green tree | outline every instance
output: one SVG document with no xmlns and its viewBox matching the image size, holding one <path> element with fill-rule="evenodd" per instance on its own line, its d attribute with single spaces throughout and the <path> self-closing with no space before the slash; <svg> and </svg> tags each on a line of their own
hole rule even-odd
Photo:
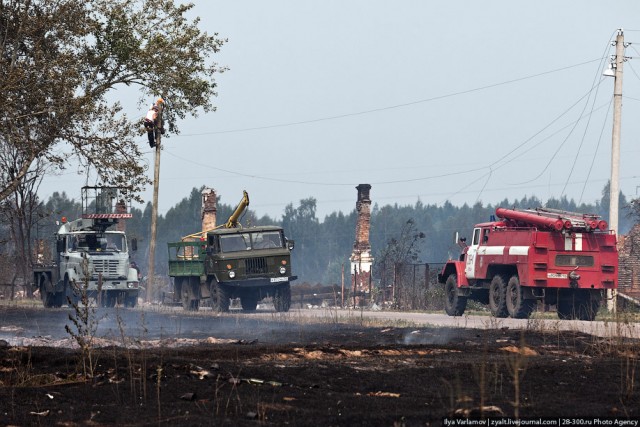
<svg viewBox="0 0 640 427">
<path fill-rule="evenodd" d="M 325 217 L 324 221 L 319 226 L 319 234 L 318 239 L 320 242 L 317 247 L 317 257 L 320 259 L 318 265 L 320 269 L 319 274 L 321 283 L 326 284 L 340 284 L 342 277 L 342 269 L 345 268 L 345 281 L 349 284 L 349 259 L 355 239 L 356 213 L 354 209 L 350 214 L 345 215 L 341 212 L 335 212 Z"/>
<path fill-rule="evenodd" d="M 0 201 L 8 197 L 36 166 L 40 160 L 53 170 L 64 170 L 74 158 L 84 167 L 94 169 L 105 184 L 128 187 L 133 197 L 148 183 L 140 152 L 133 140 L 140 131 L 138 118 L 130 118 L 122 112 L 122 104 L 109 96 L 116 90 L 132 85 L 140 89 L 140 102 L 160 93 L 167 101 L 166 116 L 170 131 L 177 132 L 176 119 L 215 109 L 211 100 L 216 94 L 215 73 L 223 71 L 210 57 L 219 51 L 225 41 L 216 34 L 212 36 L 198 29 L 199 19 L 189 20 L 184 16 L 193 5 L 177 5 L 171 0 L 159 0 L 150 5 L 143 0 L 94 0 L 88 1 L 66 0 L 1 0 L 0 5 L 0 89 L 4 99 L 0 106 L 0 151 L 10 153 L 11 164 L 4 164 L 0 171 Z"/>
<path fill-rule="evenodd" d="M 627 202 L 626 196 L 621 191 L 619 194 L 619 203 L 618 234 L 624 234 L 628 232 L 634 224 L 632 219 L 635 202 Z M 596 207 L 597 211 L 595 213 L 599 215 L 610 223 L 609 213 L 610 205 L 610 181 L 608 181 L 602 191 L 602 196 L 600 201 Z"/>
<path fill-rule="evenodd" d="M 292 263 L 294 271 L 302 279 L 309 282 L 313 281 L 318 282 L 321 278 L 321 264 L 318 256 L 319 242 L 321 241 L 319 221 L 316 216 L 316 199 L 311 197 L 306 199 L 301 200 L 298 208 L 294 208 L 292 204 L 287 205 L 283 216 L 282 225 L 287 236 L 295 241 L 296 247 L 292 254 Z"/>
</svg>

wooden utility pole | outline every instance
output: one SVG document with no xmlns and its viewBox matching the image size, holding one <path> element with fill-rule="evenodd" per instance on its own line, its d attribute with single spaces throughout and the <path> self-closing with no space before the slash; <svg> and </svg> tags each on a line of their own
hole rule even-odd
<svg viewBox="0 0 640 427">
<path fill-rule="evenodd" d="M 611 164 L 610 192 L 609 229 L 618 234 L 619 206 L 619 176 L 620 154 L 621 117 L 622 101 L 622 85 L 624 54 L 624 37 L 622 29 L 619 28 L 615 44 L 616 48 L 614 78 L 614 100 L 612 141 Z M 607 290 L 607 308 L 612 312 L 616 312 L 616 301 L 617 297 L 615 289 Z"/>
<path fill-rule="evenodd" d="M 154 186 L 152 207 L 151 228 L 151 232 L 149 250 L 149 261 L 147 278 L 146 301 L 151 303 L 154 297 L 152 297 L 155 286 L 155 270 L 154 266 L 155 260 L 155 252 L 157 228 L 158 202 L 160 167 L 161 141 L 161 134 L 160 129 L 163 129 L 163 121 L 162 116 L 164 103 L 156 103 L 158 106 L 158 115 L 157 124 L 154 130 L 155 136 L 155 153 L 154 176 Z"/>
</svg>

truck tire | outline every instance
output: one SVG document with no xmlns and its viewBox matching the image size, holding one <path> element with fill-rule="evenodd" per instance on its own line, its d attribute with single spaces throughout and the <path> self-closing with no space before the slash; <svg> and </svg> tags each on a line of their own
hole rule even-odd
<svg viewBox="0 0 640 427">
<path fill-rule="evenodd" d="M 66 296 L 64 292 L 58 292 L 54 294 L 54 307 L 57 308 L 61 308 L 63 304 L 67 302 L 66 300 Z"/>
<path fill-rule="evenodd" d="M 460 295 L 457 283 L 457 276 L 453 274 L 447 278 L 445 285 L 445 312 L 450 316 L 461 316 L 465 311 L 467 303 L 467 297 Z"/>
<path fill-rule="evenodd" d="M 198 311 L 199 307 L 199 299 L 198 290 L 195 286 L 199 286 L 199 278 L 191 278 L 183 279 L 181 289 L 181 299 L 184 310 L 189 311 Z"/>
<path fill-rule="evenodd" d="M 535 307 L 536 300 L 525 299 L 523 289 L 520 284 L 519 279 L 517 275 L 513 275 L 509 280 L 506 290 L 506 303 L 508 312 L 511 318 L 524 319 L 529 318 Z"/>
<path fill-rule="evenodd" d="M 277 312 L 288 312 L 290 308 L 291 302 L 291 294 L 290 285 L 288 282 L 287 284 L 278 286 L 276 289 L 275 294 L 273 299 L 274 307 Z"/>
<path fill-rule="evenodd" d="M 43 302 L 43 306 L 46 308 L 53 308 L 56 306 L 56 302 L 55 293 L 51 292 L 47 292 L 46 290 L 41 290 L 41 297 Z"/>
<path fill-rule="evenodd" d="M 230 305 L 230 299 L 229 294 L 225 286 L 219 283 L 214 279 L 212 279 L 209 286 L 211 297 L 211 303 L 213 311 L 222 312 L 228 312 Z"/>
<path fill-rule="evenodd" d="M 51 288 L 51 283 L 46 275 L 41 275 L 39 282 L 39 288 L 42 301 L 45 308 L 50 308 L 54 307 L 55 294 L 52 292 L 48 292 L 46 288 Z"/>
<path fill-rule="evenodd" d="M 63 283 L 63 289 L 64 289 L 63 293 L 64 297 L 63 298 L 65 303 L 69 304 L 69 307 L 78 306 L 81 297 L 81 293 L 78 289 L 76 291 L 75 282 L 73 282 L 73 287 L 71 282 L 69 281 L 69 277 L 65 275 Z M 69 296 L 70 301 L 65 297 Z"/>
<path fill-rule="evenodd" d="M 509 314 L 506 304 L 506 277 L 501 274 L 496 274 L 493 278 L 490 284 L 489 293 L 489 306 L 492 316 L 499 318 L 506 318 Z"/>
</svg>

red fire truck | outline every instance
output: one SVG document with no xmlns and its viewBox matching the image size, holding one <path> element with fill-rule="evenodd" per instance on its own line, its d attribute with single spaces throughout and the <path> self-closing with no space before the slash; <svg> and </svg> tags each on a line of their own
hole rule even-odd
<svg viewBox="0 0 640 427">
<path fill-rule="evenodd" d="M 459 244 L 463 249 L 459 259 L 448 261 L 437 279 L 445 288 L 445 310 L 450 317 L 463 315 L 469 298 L 488 305 L 493 316 L 498 317 L 528 318 L 540 301 L 548 305 L 555 305 L 560 319 L 594 320 L 606 292 L 617 288 L 618 258 L 615 233 L 608 230 L 607 222 L 595 215 L 574 213 L 546 208 L 520 210 L 496 208 L 497 220 L 475 225 L 471 242 L 468 246 L 465 239 L 460 239 Z"/>
</svg>

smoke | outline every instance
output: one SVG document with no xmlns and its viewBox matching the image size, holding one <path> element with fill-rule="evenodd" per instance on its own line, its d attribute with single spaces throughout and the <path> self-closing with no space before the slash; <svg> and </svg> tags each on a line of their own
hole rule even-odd
<svg viewBox="0 0 640 427">
<path fill-rule="evenodd" d="M 95 319 L 95 330 L 91 333 L 96 346 L 119 345 L 148 346 L 159 345 L 176 346 L 183 345 L 227 343 L 249 344 L 259 342 L 272 344 L 303 342 L 311 336 L 315 337 L 322 336 L 322 331 L 328 331 L 327 324 L 315 326 L 299 323 L 298 319 L 293 313 L 274 313 L 270 310 L 248 313 L 240 311 L 220 314 L 204 308 L 197 312 L 184 312 L 181 307 L 149 307 L 145 310 L 113 308 L 95 308 L 92 314 Z M 45 309 L 33 307 L 11 307 L 2 309 L 0 313 L 2 324 L 0 328 L 0 339 L 13 346 L 29 345 L 59 347 L 74 347 L 74 341 L 66 331 L 65 326 L 74 327 L 69 317 L 75 315 L 71 308 Z"/>
<path fill-rule="evenodd" d="M 414 330 L 404 335 L 402 343 L 405 345 L 430 345 L 428 344 L 442 345 L 450 343 L 457 335 L 454 330 L 447 328 L 437 328 L 439 329 L 425 330 Z"/>
</svg>

